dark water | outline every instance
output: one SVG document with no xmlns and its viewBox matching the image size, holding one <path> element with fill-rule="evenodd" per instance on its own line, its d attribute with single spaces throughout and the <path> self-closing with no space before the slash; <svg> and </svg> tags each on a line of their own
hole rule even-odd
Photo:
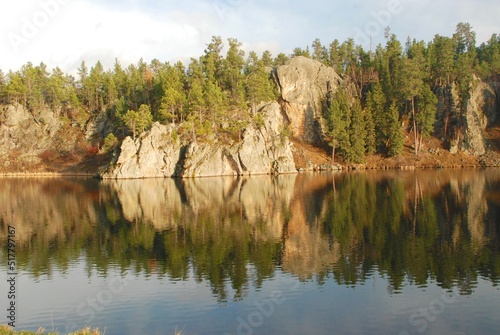
<svg viewBox="0 0 500 335">
<path fill-rule="evenodd" d="M 143 180 L 103 182 L 80 179 L 0 179 L 0 271 L 7 277 L 7 225 L 16 226 L 17 292 L 17 328 L 36 330 L 40 327 L 65 333 L 86 326 L 99 327 L 108 334 L 399 334 L 499 334 L 500 324 L 500 170 L 458 170 L 332 174 L 307 174 L 273 177 L 265 176 L 242 179 L 216 178 L 189 180 Z M 7 283 L 3 278 L 0 282 L 1 311 L 7 308 Z M 7 323 L 4 311 L 0 316 L 0 323 Z"/>
</svg>

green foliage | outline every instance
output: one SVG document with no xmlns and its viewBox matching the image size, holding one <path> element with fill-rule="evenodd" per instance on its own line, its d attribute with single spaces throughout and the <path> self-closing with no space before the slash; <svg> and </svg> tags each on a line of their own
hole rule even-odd
<svg viewBox="0 0 500 335">
<path fill-rule="evenodd" d="M 350 150 L 349 130 L 351 113 L 348 98 L 345 91 L 341 86 L 337 91 L 335 97 L 331 103 L 326 115 L 329 143 L 332 147 L 332 163 L 335 163 L 335 152 L 338 147 L 341 156 L 347 159 L 347 154 Z"/>
<path fill-rule="evenodd" d="M 349 148 L 346 155 L 347 161 L 355 163 L 365 163 L 365 140 L 366 136 L 365 129 L 365 125 L 362 110 L 360 104 L 356 100 L 351 108 L 351 115 L 349 129 L 349 139 L 350 143 Z"/>
<path fill-rule="evenodd" d="M 327 49 L 321 43 L 320 39 L 317 38 L 313 41 L 312 46 L 313 53 L 312 54 L 312 58 L 321 62 L 326 63 L 328 62 L 328 57 L 329 57 Z"/>
<path fill-rule="evenodd" d="M 280 135 L 282 138 L 286 138 L 290 137 L 291 133 L 290 129 L 287 125 L 283 125 L 280 130 Z"/>
<path fill-rule="evenodd" d="M 477 69 L 481 76 L 486 79 L 489 79 L 496 74 L 500 74 L 500 35 L 494 34 L 490 38 L 487 43 L 482 43 L 478 50 L 478 62 Z"/>
<path fill-rule="evenodd" d="M 403 151 L 404 145 L 404 134 L 399 119 L 399 113 L 395 103 L 392 103 L 389 108 L 387 115 L 386 123 L 388 132 L 387 141 L 386 148 L 387 146 L 387 152 L 389 156 L 396 156 L 400 155 Z"/>
<path fill-rule="evenodd" d="M 104 142 L 101 150 L 104 152 L 108 152 L 114 149 L 118 143 L 118 139 L 116 137 L 113 133 L 109 133 L 104 140 Z"/>
<path fill-rule="evenodd" d="M 428 85 L 424 85 L 417 99 L 417 108 L 419 112 L 416 116 L 416 123 L 419 130 L 420 135 L 426 137 L 430 136 L 434 129 L 434 125 L 436 121 L 436 113 L 438 100 L 434 93 L 433 93 Z"/>
<path fill-rule="evenodd" d="M 142 132 L 152 125 L 153 121 L 149 106 L 145 105 L 140 105 L 139 111 L 129 110 L 125 114 L 122 118 L 125 125 L 132 131 L 134 140 L 136 136 L 136 132 Z"/>
<path fill-rule="evenodd" d="M 75 79 L 57 67 L 50 72 L 43 63 L 36 66 L 29 62 L 17 71 L 0 72 L 0 103 L 18 103 L 23 105 L 35 116 L 44 107 L 50 107 L 62 119 L 81 122 L 91 113 L 99 114 L 106 110 L 113 124 L 115 134 L 125 129 L 138 130 L 133 124 L 138 117 L 131 114 L 125 118 L 128 111 L 138 111 L 141 105 L 148 105 L 154 121 L 182 123 L 188 120 L 191 134 L 208 134 L 206 127 L 207 121 L 211 126 L 210 134 L 218 134 L 222 131 L 239 134 L 249 122 L 255 123 L 257 109 L 260 103 L 278 99 L 277 86 L 270 76 L 270 67 L 284 65 L 290 57 L 299 56 L 311 57 L 331 67 L 350 82 L 348 102 L 325 101 L 324 121 L 327 126 L 327 140 L 346 161 L 361 161 L 364 154 L 359 154 L 359 144 L 353 133 L 364 133 L 364 152 L 387 154 L 391 143 L 389 130 L 396 117 L 387 111 L 394 106 L 407 127 L 406 131 L 413 132 L 416 154 L 423 137 L 431 135 L 435 118 L 439 126 L 438 133 L 450 141 L 462 132 L 474 76 L 493 81 L 500 73 L 500 36 L 494 33 L 487 42 L 476 48 L 476 35 L 469 23 L 459 23 L 452 37 L 436 35 L 429 43 L 408 38 L 404 48 L 393 33 L 386 31 L 386 45 L 378 45 L 375 50 L 365 50 L 352 39 L 341 42 L 334 40 L 326 46 L 317 38 L 305 49 L 298 47 L 288 56 L 281 52 L 274 58 L 268 50 L 259 58 L 255 52 L 250 51 L 246 58 L 240 42 L 232 37 L 228 39 L 226 49 L 221 37 L 214 35 L 200 58 L 192 58 L 186 69 L 181 62 L 172 64 L 154 59 L 149 65 L 142 60 L 125 68 L 116 60 L 113 69 L 106 71 L 99 61 L 91 67 L 82 61 Z M 444 91 L 449 92 L 455 88 L 459 94 L 458 109 L 450 104 L 436 117 L 436 100 L 432 92 Z M 357 105 L 361 106 L 361 117 L 352 109 Z"/>
<path fill-rule="evenodd" d="M 88 273 L 105 273 L 155 274 L 161 278 L 206 281 L 221 302 L 233 298 L 232 292 L 242 298 L 248 285 L 258 284 L 282 270 L 291 271 L 300 276 L 327 274 L 340 284 L 351 285 L 363 281 L 373 268 L 389 278 L 392 288 L 402 286 L 410 276 L 417 286 L 439 279 L 445 287 L 474 285 L 477 276 L 497 284 L 500 278 L 500 255 L 496 251 L 500 241 L 498 234 L 487 234 L 497 227 L 494 207 L 486 207 L 482 216 L 485 232 L 471 233 L 471 222 L 478 219 L 464 214 L 464 209 L 486 202 L 493 189 L 478 193 L 473 186 L 477 179 L 463 178 L 452 171 L 416 172 L 410 175 L 338 174 L 314 178 L 316 187 L 309 192 L 297 192 L 311 183 L 311 178 L 291 178 L 293 188 L 282 187 L 283 177 L 263 185 L 264 194 L 273 194 L 267 202 L 283 231 L 278 235 L 268 223 L 269 214 L 252 216 L 244 215 L 245 204 L 253 196 L 244 190 L 252 184 L 245 184 L 235 190 L 241 199 L 224 199 L 216 203 L 197 206 L 199 199 L 213 193 L 213 183 L 187 180 L 181 183 L 172 180 L 130 183 L 129 188 L 141 185 L 150 193 L 163 195 L 147 205 L 168 209 L 158 220 L 141 210 L 148 199 L 137 197 L 138 204 L 125 206 L 126 200 L 120 190 L 113 187 L 101 187 L 99 197 L 95 197 L 95 185 L 88 182 L 50 181 L 50 193 L 45 186 L 40 190 L 45 205 L 37 208 L 42 215 L 39 220 L 28 220 L 27 243 L 20 243 L 16 252 L 19 269 L 36 279 L 55 269 L 63 271 L 84 257 Z M 315 248 L 305 251 L 303 266 L 311 256 L 325 253 L 325 261 L 335 252 L 335 265 L 327 261 L 322 268 L 296 266 L 297 257 L 283 257 L 287 243 L 292 243 L 298 235 L 315 244 Z M 47 215 L 62 218 L 61 234 L 51 234 L 44 223 Z M 498 179 L 491 174 L 478 176 L 493 186 Z M 181 207 L 173 205 L 183 198 L 193 200 Z M 28 200 L 18 213 L 34 206 Z M 291 197 L 298 206 L 289 206 Z M 302 225 L 289 225 L 298 220 Z M 308 205 L 307 216 L 302 210 Z M 76 213 L 80 220 L 74 220 Z"/>
<path fill-rule="evenodd" d="M 367 107 L 363 111 L 363 120 L 365 127 L 364 132 L 365 136 L 364 141 L 365 139 L 365 152 L 368 154 L 373 154 L 376 152 L 377 144 L 377 136 L 375 118 L 375 113 L 372 112 L 372 107 Z M 372 100 L 372 96 L 371 92 L 368 92 L 367 101 Z"/>
<path fill-rule="evenodd" d="M 255 113 L 252 120 L 255 127 L 258 129 L 263 127 L 265 123 L 263 116 L 261 113 Z"/>
<path fill-rule="evenodd" d="M 174 143 L 178 142 L 179 138 L 179 134 L 178 134 L 177 130 L 173 130 L 171 135 L 171 139 Z"/>
<path fill-rule="evenodd" d="M 289 59 L 289 58 L 286 54 L 282 53 L 279 53 L 274 60 L 273 63 L 274 66 L 280 66 L 286 64 L 286 63 Z"/>
<path fill-rule="evenodd" d="M 253 112 L 256 112 L 256 108 L 259 103 L 269 101 L 275 98 L 273 92 L 273 85 L 270 79 L 269 73 L 266 69 L 264 60 L 259 60 L 255 52 L 250 52 L 245 69 L 246 79 L 246 94 L 252 108 Z"/>
<path fill-rule="evenodd" d="M 185 87 L 186 83 L 185 71 L 182 63 L 177 63 L 173 66 L 167 63 L 160 71 L 160 82 L 162 86 L 163 95 L 160 101 L 160 108 L 157 114 L 157 119 L 161 122 L 183 122 L 186 112 L 187 99 Z"/>
<path fill-rule="evenodd" d="M 245 89 L 244 87 L 245 77 L 243 73 L 243 68 L 245 63 L 244 58 L 244 53 L 241 49 L 241 43 L 234 39 L 228 39 L 229 47 L 224 63 L 225 85 L 225 89 L 228 93 L 228 99 L 230 106 L 236 109 L 245 109 Z"/>
</svg>

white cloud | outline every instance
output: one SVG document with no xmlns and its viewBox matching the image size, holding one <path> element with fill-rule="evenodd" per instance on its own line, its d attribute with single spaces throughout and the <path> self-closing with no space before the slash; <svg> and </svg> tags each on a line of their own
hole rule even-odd
<svg viewBox="0 0 500 335">
<path fill-rule="evenodd" d="M 90 67 L 99 59 L 106 68 L 111 67 L 116 57 L 124 64 L 135 63 L 142 57 L 146 62 L 156 58 L 162 61 L 186 61 L 191 57 L 199 57 L 214 34 L 224 38 L 233 37 L 242 42 L 245 51 L 254 50 L 260 53 L 268 48 L 275 56 L 279 52 L 289 53 L 296 47 L 307 47 L 317 36 L 326 46 L 336 38 L 341 42 L 366 28 L 368 23 L 376 21 L 374 14 L 387 8 L 391 0 L 360 1 L 350 0 L 341 4 L 325 0 L 314 0 L 307 2 L 292 2 L 281 0 L 266 2 L 259 0 L 188 0 L 181 2 L 163 2 L 158 0 L 138 1 L 134 0 L 102 2 L 95 0 L 21 0 L 0 3 L 0 68 L 16 70 L 29 61 L 35 64 L 44 62 L 51 68 L 59 65 L 64 71 L 74 71 L 84 58 Z M 450 35 L 459 21 L 470 22 L 477 33 L 479 43 L 488 39 L 499 27 L 500 5 L 492 0 L 469 1 L 399 0 L 403 8 L 401 13 L 391 16 L 389 25 L 403 43 L 407 36 L 429 41 L 435 34 Z M 383 28 L 380 24 L 378 35 L 374 37 L 374 43 L 383 43 Z"/>
</svg>

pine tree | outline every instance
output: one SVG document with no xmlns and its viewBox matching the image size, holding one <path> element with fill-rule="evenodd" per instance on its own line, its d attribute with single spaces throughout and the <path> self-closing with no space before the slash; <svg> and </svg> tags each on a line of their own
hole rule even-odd
<svg viewBox="0 0 500 335">
<path fill-rule="evenodd" d="M 430 59 L 431 67 L 431 76 L 438 85 L 449 85 L 451 82 L 453 70 L 454 57 L 453 42 L 451 38 L 435 35 L 433 42 L 429 46 Z"/>
<path fill-rule="evenodd" d="M 28 107 L 31 112 L 34 113 L 44 106 L 45 100 L 44 92 L 46 92 L 49 75 L 46 68 L 45 64 L 42 63 L 38 66 L 34 66 L 30 61 L 26 65 L 22 66 L 21 71 L 22 80 L 26 89 L 25 101 L 24 102 L 25 107 Z"/>
<path fill-rule="evenodd" d="M 356 99 L 350 110 L 349 138 L 350 145 L 347 152 L 347 161 L 354 163 L 365 163 L 365 125 L 362 110 L 359 101 Z"/>
<path fill-rule="evenodd" d="M 149 106 L 144 104 L 140 106 L 139 111 L 129 110 L 127 112 L 123 117 L 123 121 L 126 126 L 132 131 L 133 135 L 133 139 L 135 140 L 137 132 L 142 132 L 152 125 L 152 117 Z"/>
<path fill-rule="evenodd" d="M 436 121 L 437 102 L 438 102 L 437 98 L 430 88 L 426 83 L 421 90 L 417 98 L 417 105 L 418 113 L 416 116 L 416 122 L 420 137 L 418 146 L 420 150 L 422 146 L 422 138 L 430 136 L 434 129 L 434 125 Z"/>
<path fill-rule="evenodd" d="M 89 107 L 89 111 L 94 112 L 100 112 L 104 105 L 104 89 L 103 91 L 104 83 L 104 70 L 102 65 L 100 61 L 98 61 L 95 66 L 91 68 L 89 75 L 86 81 L 86 85 L 88 89 Z"/>
<path fill-rule="evenodd" d="M 18 103 L 22 104 L 26 107 L 27 93 L 27 88 L 23 80 L 22 76 L 20 72 L 15 72 L 9 71 L 7 78 L 7 82 L 5 92 L 7 102 L 12 103 Z"/>
<path fill-rule="evenodd" d="M 289 58 L 286 54 L 282 53 L 279 53 L 274 60 L 273 63 L 274 66 L 280 66 L 286 64 L 286 63 L 289 59 Z"/>
<path fill-rule="evenodd" d="M 0 68 L 0 104 L 4 104 L 7 103 L 6 100 L 6 92 L 7 80 L 3 71 Z"/>
<path fill-rule="evenodd" d="M 377 142 L 376 135 L 376 129 L 375 124 L 374 115 L 368 107 L 363 110 L 363 118 L 365 139 L 365 152 L 368 154 L 374 154 L 376 151 Z M 370 91 L 367 95 L 371 95 Z M 366 98 L 371 100 L 371 97 Z"/>
<path fill-rule="evenodd" d="M 256 108 L 259 103 L 265 101 L 269 101 L 273 99 L 273 88 L 267 71 L 263 60 L 259 60 L 257 54 L 254 52 L 250 52 L 245 70 L 246 76 L 246 86 L 247 98 L 252 108 L 253 112 L 256 112 Z"/>
<path fill-rule="evenodd" d="M 184 70 L 182 63 L 177 63 L 173 66 L 166 64 L 164 69 L 160 72 L 163 94 L 161 101 L 160 108 L 158 112 L 158 119 L 162 122 L 176 122 L 174 121 L 182 122 L 185 118 L 186 106 L 187 100 L 185 88 L 185 79 L 186 81 Z"/>
<path fill-rule="evenodd" d="M 411 59 L 409 54 L 409 56 L 403 60 L 401 75 L 404 85 L 401 89 L 401 95 L 405 101 L 409 102 L 410 106 L 411 117 L 413 121 L 414 145 L 414 149 L 415 155 L 418 155 L 419 150 L 418 143 L 418 135 L 420 131 L 418 126 L 417 119 L 418 110 L 415 105 L 415 101 L 417 96 L 421 91 L 424 84 L 424 78 L 423 65 L 424 59 L 422 53 L 417 51 Z"/>
<path fill-rule="evenodd" d="M 321 43 L 320 39 L 316 38 L 313 42 L 312 45 L 313 55 L 312 53 L 312 58 L 326 64 L 328 63 L 328 52 L 326 48 Z"/>
<path fill-rule="evenodd" d="M 66 99 L 65 94 L 65 77 L 63 71 L 57 67 L 53 71 L 48 81 L 48 85 L 46 95 L 46 101 L 53 111 L 56 111 L 58 107 L 62 105 L 64 100 Z"/>
<path fill-rule="evenodd" d="M 402 48 L 400 42 L 397 40 L 396 35 L 392 34 L 389 38 L 386 45 L 385 50 L 378 48 L 377 51 L 377 59 L 378 71 L 380 74 L 380 80 L 383 91 L 387 101 L 399 101 L 401 98 L 401 94 L 400 89 L 407 85 L 402 80 L 401 76 Z"/>
<path fill-rule="evenodd" d="M 225 88 L 228 92 L 228 99 L 232 107 L 236 109 L 245 109 L 244 92 L 244 81 L 243 68 L 245 63 L 244 58 L 244 53 L 241 49 L 241 43 L 236 39 L 228 38 L 229 48 L 224 63 Z"/>
<path fill-rule="evenodd" d="M 481 75 L 482 78 L 488 80 L 492 80 L 494 75 L 500 74 L 500 35 L 493 34 L 490 38 L 486 43 L 482 43 L 478 50 L 478 63 L 477 70 Z"/>
<path fill-rule="evenodd" d="M 389 156 L 396 156 L 400 155 L 403 151 L 404 145 L 404 134 L 399 119 L 399 113 L 396 105 L 393 101 L 390 106 L 387 115 L 388 136 L 387 143 L 387 152 Z"/>
<path fill-rule="evenodd" d="M 387 122 L 386 111 L 386 99 L 381 86 L 379 82 L 375 82 L 372 86 L 370 91 L 367 95 L 366 102 L 367 114 L 371 114 L 374 122 L 375 134 L 375 141 L 376 151 L 380 153 L 387 153 L 387 145 L 389 133 Z"/>
<path fill-rule="evenodd" d="M 218 129 L 218 124 L 224 121 L 224 117 L 223 112 L 224 108 L 224 95 L 221 89 L 216 81 L 209 80 L 207 79 L 204 86 L 203 92 L 204 96 L 205 104 L 208 110 L 211 115 L 212 123 L 212 128 L 215 133 Z"/>
<path fill-rule="evenodd" d="M 273 60 L 271 52 L 269 50 L 265 50 L 263 53 L 261 58 L 263 63 L 265 67 L 269 67 L 273 66 Z"/>
<path fill-rule="evenodd" d="M 341 87 L 339 87 L 334 98 L 331 102 L 326 114 L 328 141 L 332 148 L 332 164 L 335 163 L 336 155 L 336 149 L 339 149 L 341 155 L 345 158 L 351 147 L 349 130 L 350 122 L 350 109 L 348 99 L 345 90 Z"/>
<path fill-rule="evenodd" d="M 198 60 L 192 58 L 190 63 L 188 67 L 187 77 L 188 89 L 187 101 L 189 110 L 196 113 L 199 125 L 202 125 L 204 121 L 203 118 L 203 112 L 205 107 L 205 103 L 203 95 L 204 78 L 201 65 Z"/>
<path fill-rule="evenodd" d="M 340 49 L 340 45 L 339 41 L 336 39 L 334 41 L 330 43 L 329 50 L 329 57 L 328 64 L 339 74 L 343 72 L 342 66 L 342 62 L 339 49 Z"/>
<path fill-rule="evenodd" d="M 203 68 L 205 76 L 205 81 L 203 89 L 203 94 L 207 110 L 210 114 L 212 125 L 213 132 L 218 132 L 218 124 L 224 122 L 226 116 L 223 112 L 227 103 L 227 97 L 223 91 L 223 82 L 224 78 L 222 69 L 223 60 L 221 55 L 222 45 L 221 37 L 215 36 L 211 38 L 213 42 L 209 44 L 202 59 Z"/>
</svg>

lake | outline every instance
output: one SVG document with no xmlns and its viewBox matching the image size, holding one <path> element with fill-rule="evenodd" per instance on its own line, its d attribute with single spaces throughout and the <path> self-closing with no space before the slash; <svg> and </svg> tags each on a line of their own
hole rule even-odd
<svg viewBox="0 0 500 335">
<path fill-rule="evenodd" d="M 499 334 L 500 324 L 500 169 L 464 170 L 366 171 L 343 173 L 283 175 L 242 178 L 163 179 L 106 181 L 87 179 L 0 179 L 0 270 L 4 274 L 0 283 L 1 309 L 0 323 L 7 323 L 6 316 L 8 286 L 7 245 L 8 226 L 15 227 L 17 272 L 16 293 L 16 329 L 36 330 L 40 327 L 65 333 L 88 326 L 98 327 L 107 334 L 393 334 Z"/>
</svg>

